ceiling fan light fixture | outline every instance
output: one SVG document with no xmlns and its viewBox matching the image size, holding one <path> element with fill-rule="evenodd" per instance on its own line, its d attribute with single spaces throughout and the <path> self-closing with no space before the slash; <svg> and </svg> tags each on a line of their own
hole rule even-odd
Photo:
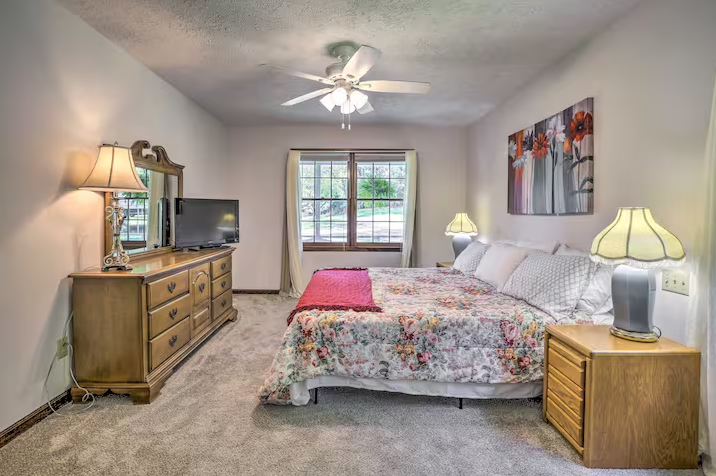
<svg viewBox="0 0 716 476">
<path fill-rule="evenodd" d="M 350 103 L 354 104 L 356 109 L 360 109 L 367 103 L 368 99 L 367 95 L 366 95 L 361 92 L 357 90 L 352 90 L 350 94 Z"/>
<path fill-rule="evenodd" d="M 341 106 L 341 113 L 344 114 L 350 114 L 356 111 L 356 106 L 352 101 L 346 100 Z"/>
<path fill-rule="evenodd" d="M 332 94 L 333 93 L 329 93 L 319 100 L 322 104 L 329 112 L 332 111 L 336 104 L 335 103 Z"/>
<path fill-rule="evenodd" d="M 337 87 L 331 94 L 333 100 L 335 105 L 341 105 L 345 103 L 348 97 L 348 94 L 345 88 L 341 87 Z"/>
</svg>

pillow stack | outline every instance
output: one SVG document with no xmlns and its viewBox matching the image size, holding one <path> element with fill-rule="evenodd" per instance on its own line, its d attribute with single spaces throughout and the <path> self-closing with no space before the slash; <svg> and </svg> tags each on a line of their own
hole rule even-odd
<svg viewBox="0 0 716 476">
<path fill-rule="evenodd" d="M 550 314 L 558 321 L 569 318 L 576 310 L 582 311 L 589 315 L 604 315 L 612 310 L 611 283 L 613 268 L 593 263 L 588 254 L 553 242 L 547 243 L 499 241 L 490 246 L 475 240 L 457 257 L 453 267 L 465 274 L 473 276 L 495 287 L 497 291 L 525 301 L 529 304 Z"/>
</svg>

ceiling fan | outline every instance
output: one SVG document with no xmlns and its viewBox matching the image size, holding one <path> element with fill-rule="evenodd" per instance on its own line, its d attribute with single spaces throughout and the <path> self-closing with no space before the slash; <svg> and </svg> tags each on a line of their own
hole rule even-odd
<svg viewBox="0 0 716 476">
<path fill-rule="evenodd" d="M 368 96 L 361 91 L 384 93 L 426 94 L 430 88 L 430 83 L 406 81 L 396 81 L 382 80 L 362 81 L 363 77 L 381 57 L 381 51 L 366 45 L 361 46 L 357 51 L 352 45 L 340 45 L 333 48 L 332 53 L 339 61 L 330 65 L 326 69 L 326 77 L 293 71 L 280 66 L 262 64 L 282 73 L 322 83 L 328 87 L 289 100 L 281 105 L 286 106 L 292 106 L 323 95 L 320 101 L 327 110 L 332 111 L 335 107 L 339 107 L 341 114 L 349 116 L 348 130 L 350 127 L 350 114 L 356 111 L 360 114 L 365 114 L 375 111 L 368 100 Z"/>
</svg>

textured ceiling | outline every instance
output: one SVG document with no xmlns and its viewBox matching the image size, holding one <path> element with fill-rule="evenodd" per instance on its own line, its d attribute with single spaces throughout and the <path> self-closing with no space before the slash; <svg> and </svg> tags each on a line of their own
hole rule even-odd
<svg viewBox="0 0 716 476">
<path fill-rule="evenodd" d="M 433 83 L 428 96 L 369 93 L 375 112 L 361 117 L 352 116 L 356 122 L 417 124 L 462 125 L 474 122 L 553 62 L 560 59 L 635 5 L 637 0 L 209 0 L 59 0 L 65 6 L 228 125 L 255 125 L 294 122 L 339 122 L 340 113 L 326 111 L 316 99 L 291 107 L 279 106 L 284 101 L 323 87 L 320 83 L 284 76 L 258 66 L 267 62 L 322 76 L 327 65 L 335 61 L 328 54 L 328 45 L 344 41 L 370 45 L 383 51 L 382 59 L 363 79 L 415 80 Z"/>
</svg>

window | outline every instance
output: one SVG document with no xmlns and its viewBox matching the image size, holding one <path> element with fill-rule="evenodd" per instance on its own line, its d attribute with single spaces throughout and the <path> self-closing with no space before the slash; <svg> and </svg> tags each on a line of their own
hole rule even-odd
<svg viewBox="0 0 716 476">
<path fill-rule="evenodd" d="M 118 192 L 118 205 L 125 208 L 125 219 L 120 234 L 121 239 L 124 247 L 128 249 L 132 249 L 146 246 L 148 223 L 148 209 L 149 197 L 147 192 Z M 149 187 L 150 177 L 147 169 L 141 168 L 136 168 L 137 172 L 142 182 L 145 186 Z"/>
<path fill-rule="evenodd" d="M 301 229 L 304 250 L 400 250 L 403 237 L 405 185 L 406 174 L 404 153 L 336 152 L 303 153 L 301 157 Z"/>
</svg>

